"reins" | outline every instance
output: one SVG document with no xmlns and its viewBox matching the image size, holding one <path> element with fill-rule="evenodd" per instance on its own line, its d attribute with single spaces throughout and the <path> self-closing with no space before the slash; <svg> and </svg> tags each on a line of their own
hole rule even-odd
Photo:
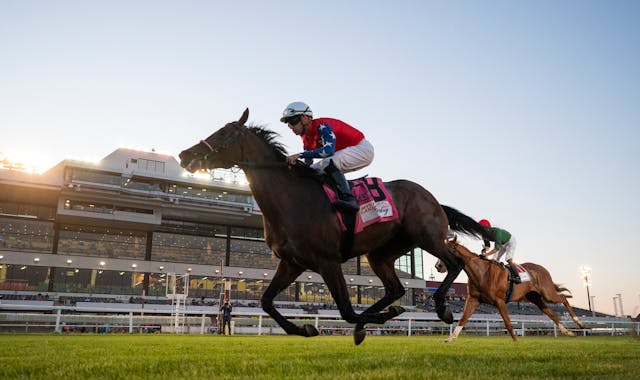
<svg viewBox="0 0 640 380">
<path fill-rule="evenodd" d="M 280 162 L 258 163 L 241 160 L 233 161 L 226 160 L 221 162 L 235 166 L 257 169 L 261 169 L 280 168 L 288 166 L 287 162 Z M 205 140 L 200 140 L 200 143 L 207 147 L 211 153 L 216 154 L 228 148 L 232 144 L 241 136 L 247 132 L 243 129 L 246 127 L 233 124 L 236 126 L 236 130 L 235 134 L 231 136 L 222 144 L 218 147 L 214 148 Z M 244 158 L 243 146 L 240 144 L 241 158 Z M 205 154 L 202 159 L 205 163 L 208 159 L 209 154 Z"/>
</svg>

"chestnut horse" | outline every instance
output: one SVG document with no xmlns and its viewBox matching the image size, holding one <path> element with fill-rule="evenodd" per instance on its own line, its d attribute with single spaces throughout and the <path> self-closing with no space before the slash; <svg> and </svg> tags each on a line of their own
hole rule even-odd
<svg viewBox="0 0 640 380">
<path fill-rule="evenodd" d="M 466 323 L 480 303 L 490 304 L 498 308 L 506 327 L 515 342 L 516 338 L 509 316 L 505 298 L 509 285 L 509 271 L 500 263 L 475 254 L 457 242 L 457 237 L 447 242 L 448 249 L 464 261 L 464 270 L 468 277 L 467 296 L 462 316 L 457 326 L 445 342 L 452 342 L 456 339 Z M 582 329 L 586 329 L 584 323 L 578 319 L 568 301 L 566 296 L 560 293 L 569 290 L 554 283 L 548 271 L 542 266 L 532 263 L 524 263 L 520 265 L 525 268 L 531 277 L 531 281 L 524 281 L 519 284 L 515 284 L 509 301 L 520 301 L 524 299 L 534 304 L 555 323 L 563 335 L 574 336 L 575 334 L 564 327 L 553 311 L 544 302 L 563 303 L 575 323 Z M 444 273 L 446 269 L 439 260 L 435 265 L 439 272 Z"/>
<path fill-rule="evenodd" d="M 315 271 L 322 276 L 344 320 L 355 325 L 354 340 L 357 345 L 366 337 L 365 323 L 381 324 L 403 312 L 403 307 L 390 305 L 404 295 L 405 290 L 394 269 L 395 260 L 415 247 L 420 247 L 443 261 L 449 272 L 434 296 L 438 317 L 448 323 L 453 323 L 453 315 L 445 300 L 445 294 L 462 269 L 462 262 L 451 253 L 445 244 L 449 223 L 453 230 L 485 238 L 488 232 L 474 220 L 452 208 L 440 205 L 430 193 L 418 184 L 404 180 L 384 183 L 395 203 L 399 216 L 397 220 L 371 225 L 355 236 L 349 252 L 341 252 L 342 232 L 340 222 L 324 192 L 316 172 L 300 162 L 293 166 L 286 165 L 286 150 L 274 140 L 276 133 L 257 126 L 245 126 L 249 112 L 247 108 L 238 121 L 230 122 L 207 138 L 180 153 L 181 166 L 191 172 L 203 169 L 239 167 L 244 171 L 253 195 L 262 213 L 266 244 L 280 260 L 272 281 L 261 298 L 262 308 L 288 333 L 307 337 L 318 335 L 317 328 L 308 324 L 299 327 L 289 321 L 276 310 L 273 303 L 274 298 L 306 270 Z M 369 264 L 384 286 L 386 295 L 359 315 L 354 312 L 340 263 L 360 255 L 367 255 Z"/>
</svg>

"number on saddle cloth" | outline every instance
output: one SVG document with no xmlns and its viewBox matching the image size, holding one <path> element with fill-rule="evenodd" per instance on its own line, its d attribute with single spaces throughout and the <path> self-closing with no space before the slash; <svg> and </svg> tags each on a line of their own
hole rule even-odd
<svg viewBox="0 0 640 380">
<path fill-rule="evenodd" d="M 398 218 L 398 214 L 394 203 L 390 194 L 384 185 L 383 181 L 379 178 L 373 177 L 366 177 L 351 181 L 351 190 L 358 203 L 360 210 L 357 215 L 355 223 L 355 233 L 358 233 L 368 226 L 376 223 L 394 220 Z M 336 196 L 335 191 L 325 184 L 323 187 L 328 198 L 333 202 Z M 346 229 L 343 224 L 343 231 Z"/>
</svg>

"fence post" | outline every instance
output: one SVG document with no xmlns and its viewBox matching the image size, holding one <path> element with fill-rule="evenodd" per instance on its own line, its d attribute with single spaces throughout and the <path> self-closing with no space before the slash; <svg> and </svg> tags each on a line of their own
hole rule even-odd
<svg viewBox="0 0 640 380">
<path fill-rule="evenodd" d="M 408 321 L 408 336 L 411 336 L 412 334 L 412 321 L 410 318 Z"/>
<path fill-rule="evenodd" d="M 486 336 L 490 336 L 490 327 L 489 320 L 486 320 Z"/>
<path fill-rule="evenodd" d="M 56 317 L 56 321 L 54 333 L 60 333 L 61 331 L 60 326 L 61 314 L 61 310 L 59 307 L 57 310 Z"/>
<path fill-rule="evenodd" d="M 130 334 L 133 333 L 133 312 L 130 312 L 129 315 L 129 332 Z"/>
<path fill-rule="evenodd" d="M 200 334 L 204 334 L 205 320 L 205 314 L 202 314 L 201 325 L 201 329 Z"/>
<path fill-rule="evenodd" d="M 262 326 L 263 316 L 261 315 L 259 315 L 258 322 L 258 334 L 259 336 L 262 335 Z"/>
</svg>

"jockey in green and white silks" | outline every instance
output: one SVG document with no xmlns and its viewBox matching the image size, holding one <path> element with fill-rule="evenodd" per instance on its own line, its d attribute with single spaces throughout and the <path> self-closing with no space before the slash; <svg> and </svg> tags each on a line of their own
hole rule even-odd
<svg viewBox="0 0 640 380">
<path fill-rule="evenodd" d="M 492 259 L 496 261 L 500 261 L 504 257 L 510 268 L 514 282 L 519 283 L 521 282 L 516 265 L 513 261 L 516 245 L 516 241 L 509 231 L 496 227 L 492 227 L 489 221 L 485 219 L 481 219 L 478 223 L 488 229 L 494 238 L 494 248 L 490 250 L 490 240 L 484 240 L 484 246 L 482 250 L 482 254 L 487 257 L 495 255 Z"/>
</svg>

